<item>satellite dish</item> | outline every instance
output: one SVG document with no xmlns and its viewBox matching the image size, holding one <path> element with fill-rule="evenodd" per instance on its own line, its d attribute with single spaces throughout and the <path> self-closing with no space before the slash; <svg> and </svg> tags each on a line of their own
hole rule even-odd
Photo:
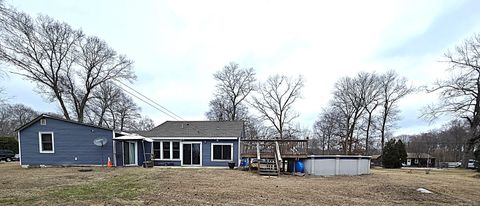
<svg viewBox="0 0 480 206">
<path fill-rule="evenodd" d="M 93 142 L 96 146 L 101 147 L 101 158 L 102 168 L 104 164 L 103 150 L 103 146 L 107 144 L 108 141 L 107 138 L 103 137 L 98 137 L 93 140 Z"/>
<path fill-rule="evenodd" d="M 106 145 L 107 141 L 108 142 L 107 138 L 103 137 L 100 137 L 95 139 L 94 138 L 93 143 L 97 146 L 101 147 L 105 145 Z"/>
</svg>

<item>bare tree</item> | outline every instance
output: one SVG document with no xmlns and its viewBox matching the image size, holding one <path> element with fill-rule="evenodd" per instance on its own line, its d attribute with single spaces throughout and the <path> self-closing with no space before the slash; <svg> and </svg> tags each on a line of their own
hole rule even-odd
<svg viewBox="0 0 480 206">
<path fill-rule="evenodd" d="M 66 119 L 72 119 L 71 109 L 75 115 L 75 118 L 80 122 L 84 121 L 85 110 L 94 88 L 109 80 L 131 80 L 136 79 L 131 67 L 132 62 L 125 57 L 116 53 L 103 41 L 96 37 L 87 37 L 79 30 L 72 29 L 68 24 L 55 20 L 47 16 L 40 16 L 34 19 L 27 14 L 11 8 L 0 10 L 0 61 L 13 65 L 18 70 L 13 73 L 21 75 L 26 79 L 37 84 L 39 92 L 52 101 L 57 101 Z"/>
<path fill-rule="evenodd" d="M 468 141 L 469 145 L 469 149 L 465 151 L 467 153 L 476 146 L 480 144 L 480 86 L 480 34 L 476 34 L 465 40 L 462 44 L 457 46 L 453 52 L 446 53 L 445 56 L 449 65 L 450 77 L 444 80 L 437 80 L 431 88 L 427 89 L 428 92 L 438 92 L 439 96 L 438 103 L 426 106 L 422 116 L 432 121 L 441 115 L 450 115 L 454 117 L 463 119 L 467 121 L 469 126 L 469 136 Z"/>
<path fill-rule="evenodd" d="M 335 84 L 335 88 L 333 93 L 334 97 L 331 103 L 343 114 L 346 128 L 346 135 L 345 139 L 344 146 L 345 153 L 352 153 L 352 146 L 355 141 L 354 136 L 355 130 L 359 127 L 358 123 L 364 112 L 366 108 L 366 101 L 368 97 L 369 100 L 373 97 L 368 96 L 367 92 L 370 92 L 371 83 L 375 81 L 370 74 L 366 73 L 360 73 L 354 78 L 346 77 L 342 78 Z"/>
<path fill-rule="evenodd" d="M 366 131 L 365 140 L 365 154 L 368 155 L 369 153 L 368 148 L 369 150 L 370 137 L 372 126 L 374 119 L 373 114 L 378 107 L 381 103 L 380 88 L 380 80 L 378 76 L 374 73 L 360 73 L 359 77 L 363 83 L 365 90 L 363 93 L 364 104 L 366 115 L 366 126 L 365 133 Z"/>
<path fill-rule="evenodd" d="M 153 120 L 147 117 L 141 117 L 138 121 L 134 121 L 132 125 L 129 126 L 131 131 L 147 131 L 153 129 L 155 126 L 155 124 Z"/>
<path fill-rule="evenodd" d="M 125 56 L 119 55 L 102 40 L 96 37 L 87 37 L 82 39 L 78 43 L 79 52 L 76 53 L 76 62 L 79 67 L 75 69 L 71 67 L 67 68 L 66 83 L 65 83 L 69 99 L 74 109 L 78 121 L 83 123 L 85 110 L 95 88 L 108 81 L 119 80 L 132 80 L 136 78 L 132 70 L 132 61 L 127 59 Z"/>
<path fill-rule="evenodd" d="M 384 146 L 386 133 L 389 123 L 393 123 L 397 118 L 398 112 L 397 105 L 399 100 L 409 94 L 414 92 L 414 88 L 407 85 L 407 81 L 405 77 L 400 77 L 395 71 L 391 70 L 385 74 L 380 77 L 381 102 L 381 116 L 382 114 L 380 130 L 381 134 L 381 145 L 382 151 Z"/>
<path fill-rule="evenodd" d="M 10 64 L 19 69 L 16 73 L 37 84 L 39 91 L 52 101 L 56 99 L 66 119 L 71 119 L 65 100 L 65 93 L 64 88 L 61 84 L 62 79 L 66 78 L 66 71 L 72 66 L 74 61 L 71 57 L 75 49 L 75 44 L 84 36 L 82 32 L 71 28 L 68 24 L 57 21 L 45 16 L 40 16 L 34 19 L 25 13 L 10 8 L 1 10 L 0 19 L 0 60 Z"/>
<path fill-rule="evenodd" d="M 230 64 L 225 66 L 222 70 L 215 73 L 213 78 L 217 81 L 216 90 L 216 98 L 210 102 L 210 110 L 206 114 L 209 119 L 216 119 L 226 121 L 242 120 L 238 117 L 240 112 L 245 112 L 246 107 L 241 104 L 249 94 L 254 90 L 255 74 L 253 68 L 240 69 L 238 64 L 231 62 Z"/>
<path fill-rule="evenodd" d="M 304 85 L 304 81 L 302 77 L 295 78 L 289 78 L 285 76 L 276 75 L 268 78 L 267 81 L 259 86 L 258 95 L 253 97 L 252 106 L 260 113 L 262 118 L 270 122 L 278 133 L 279 139 L 283 139 L 286 128 L 298 115 L 293 109 L 293 105 L 297 99 L 301 97 L 301 90 Z"/>
<path fill-rule="evenodd" d="M 210 109 L 206 114 L 207 119 L 217 121 L 234 121 L 230 118 L 232 118 L 233 113 L 235 113 L 235 119 L 237 120 L 241 120 L 246 121 L 249 117 L 248 108 L 243 104 L 238 104 L 234 110 L 232 106 L 232 105 L 227 99 L 220 97 L 216 97 L 216 98 L 210 101 L 209 106 L 210 104 Z"/>
<path fill-rule="evenodd" d="M 98 126 L 102 126 L 105 124 L 108 128 L 110 125 L 107 116 L 109 109 L 111 109 L 113 105 L 121 96 L 122 90 L 114 84 L 107 82 L 100 84 L 98 88 L 93 91 L 92 102 L 88 106 L 89 110 L 93 115 L 90 121 L 98 125 Z"/>
<path fill-rule="evenodd" d="M 15 104 L 11 105 L 9 104 L 0 105 L 0 137 L 10 136 L 11 137 L 16 136 L 15 128 L 16 129 L 32 120 L 38 116 L 38 112 L 29 107 L 22 104 Z"/>
<path fill-rule="evenodd" d="M 335 108 L 327 108 L 329 109 L 324 109 L 322 113 L 320 114 L 318 119 L 314 122 L 313 132 L 316 138 L 319 139 L 319 144 L 323 155 L 329 152 L 331 147 L 332 141 L 335 136 L 336 132 L 339 128 L 337 123 L 341 122 L 337 117 L 335 111 L 332 110 Z"/>
<path fill-rule="evenodd" d="M 126 128 L 126 125 L 130 125 L 132 124 L 132 120 L 139 118 L 140 118 L 140 109 L 135 103 L 132 98 L 123 93 L 121 93 L 120 97 L 112 106 L 111 113 L 113 113 L 116 118 L 112 118 L 114 122 L 115 120 L 114 128 L 115 130 L 117 127 L 116 128 L 117 124 L 120 131 L 124 131 L 126 129 L 132 129 L 130 128 Z"/>
</svg>

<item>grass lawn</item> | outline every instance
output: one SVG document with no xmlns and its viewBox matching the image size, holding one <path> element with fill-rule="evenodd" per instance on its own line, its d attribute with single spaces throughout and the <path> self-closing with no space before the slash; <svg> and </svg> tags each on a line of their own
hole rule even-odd
<svg viewBox="0 0 480 206">
<path fill-rule="evenodd" d="M 91 172 L 79 172 L 77 168 L 49 168 L 23 169 L 16 163 L 1 163 L 0 164 L 0 205 L 96 205 L 100 204 L 123 205 L 275 205 L 391 205 L 395 204 L 412 205 L 480 205 L 480 177 L 472 171 L 459 169 L 432 171 L 428 175 L 423 171 L 373 169 L 371 175 L 351 177 L 294 177 L 290 176 L 266 177 L 247 172 L 224 169 L 197 169 L 183 168 L 179 169 L 157 168 L 150 169 L 138 168 L 120 168 L 114 169 L 96 168 Z M 425 194 L 414 191 L 421 186 L 433 192 L 433 194 Z"/>
</svg>

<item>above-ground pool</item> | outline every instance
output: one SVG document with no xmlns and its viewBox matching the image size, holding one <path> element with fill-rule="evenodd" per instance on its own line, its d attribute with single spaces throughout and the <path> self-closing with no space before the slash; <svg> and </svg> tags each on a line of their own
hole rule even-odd
<svg viewBox="0 0 480 206">
<path fill-rule="evenodd" d="M 322 176 L 345 175 L 355 175 L 370 174 L 370 156 L 348 155 L 309 155 L 307 159 L 304 159 L 304 167 L 305 173 L 311 175 Z"/>
</svg>

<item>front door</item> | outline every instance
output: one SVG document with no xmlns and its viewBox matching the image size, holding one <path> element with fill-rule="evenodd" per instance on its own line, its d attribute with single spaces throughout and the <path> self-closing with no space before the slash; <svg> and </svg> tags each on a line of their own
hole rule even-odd
<svg viewBox="0 0 480 206">
<path fill-rule="evenodd" d="M 127 166 L 138 165 L 137 160 L 137 142 L 131 141 L 133 142 L 131 142 L 128 141 L 123 143 L 124 147 L 124 153 L 123 151 L 124 157 L 124 165 Z"/>
<path fill-rule="evenodd" d="M 201 142 L 185 142 L 181 144 L 183 149 L 182 154 L 182 166 L 201 166 L 201 154 L 202 156 Z"/>
</svg>

